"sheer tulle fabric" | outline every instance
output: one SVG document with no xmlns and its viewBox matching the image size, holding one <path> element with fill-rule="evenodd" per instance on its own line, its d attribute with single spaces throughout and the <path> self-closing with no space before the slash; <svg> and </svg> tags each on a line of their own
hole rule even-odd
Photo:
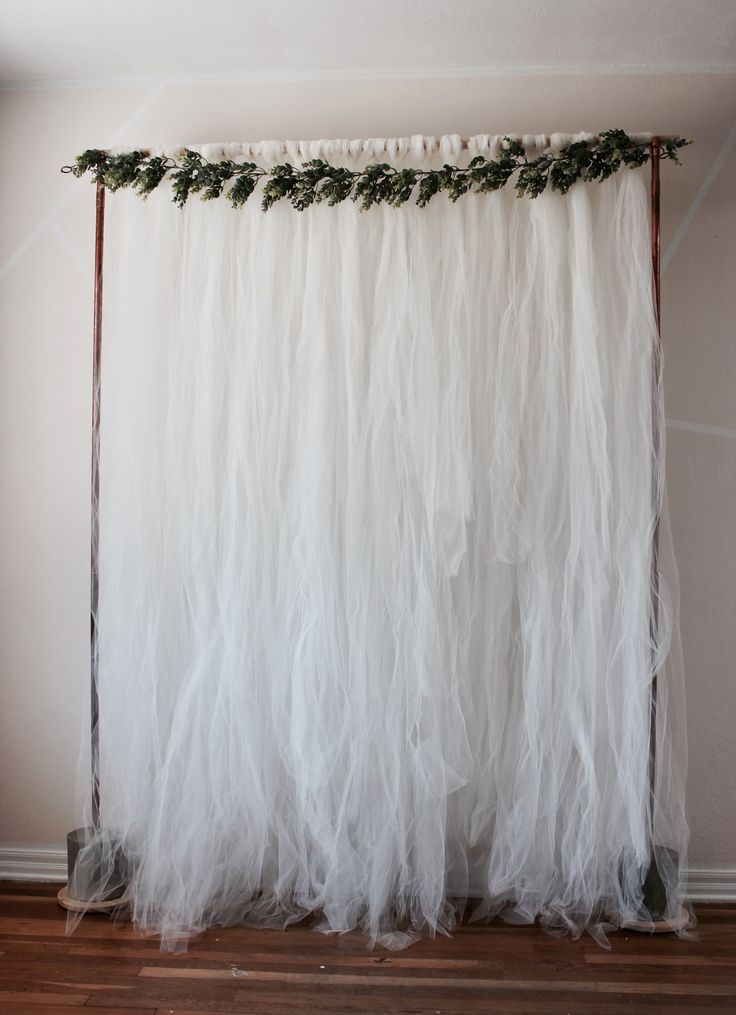
<svg viewBox="0 0 736 1015">
<path fill-rule="evenodd" d="M 685 748 L 672 581 L 662 575 L 656 623 L 652 614 L 652 536 L 662 477 L 652 466 L 660 411 L 652 412 L 653 320 L 646 171 L 626 171 L 601 184 L 574 186 L 571 193 L 518 201 L 512 191 L 360 213 L 354 205 L 261 211 L 255 198 L 239 213 L 220 201 L 174 209 L 163 189 L 145 202 L 121 192 L 108 200 L 100 522 L 100 773 L 105 841 L 124 844 L 133 920 L 169 942 L 210 925 L 249 922 L 279 927 L 313 912 L 325 932 L 362 928 L 372 941 L 399 948 L 419 933 L 451 932 L 468 898 L 481 899 L 478 912 L 580 933 L 641 915 L 641 880 L 652 838 L 648 778 L 650 687 L 658 671 L 657 787 L 653 841 L 684 856 L 687 836 L 682 806 Z M 287 149 L 287 156 L 434 165 L 494 149 L 495 138 L 474 138 L 469 154 L 452 138 Z M 679 867 L 664 870 L 671 911 L 683 901 Z M 283 160 L 282 146 L 263 144 L 246 152 L 264 165 Z"/>
</svg>

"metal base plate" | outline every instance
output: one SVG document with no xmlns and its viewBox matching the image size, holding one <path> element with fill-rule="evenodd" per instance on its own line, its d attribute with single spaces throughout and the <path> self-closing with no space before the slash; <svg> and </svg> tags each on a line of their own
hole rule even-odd
<svg viewBox="0 0 736 1015">
<path fill-rule="evenodd" d="M 681 906 L 676 916 L 669 920 L 649 921 L 628 921 L 621 924 L 621 929 L 629 930 L 637 932 L 654 934 L 659 933 L 669 933 L 678 932 L 686 929 L 691 924 L 691 917 L 689 912 L 685 908 Z"/>
</svg>

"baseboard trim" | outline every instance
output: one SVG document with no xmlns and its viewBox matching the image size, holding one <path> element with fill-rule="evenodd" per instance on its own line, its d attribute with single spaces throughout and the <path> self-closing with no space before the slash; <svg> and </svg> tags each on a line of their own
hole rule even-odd
<svg viewBox="0 0 736 1015">
<path fill-rule="evenodd" d="M 67 882 L 66 848 L 41 845 L 0 844 L 0 880 L 39 882 Z M 687 875 L 689 899 L 696 903 L 736 903 L 736 866 L 699 866 L 690 868 Z"/>
<path fill-rule="evenodd" d="M 736 902 L 736 866 L 704 866 L 689 868 L 687 877 L 688 883 L 688 896 L 693 902 L 709 903 L 727 903 Z"/>
<path fill-rule="evenodd" d="M 67 855 L 66 848 L 41 845 L 13 844 L 5 843 L 0 845 L 0 880 L 7 880 L 37 882 L 67 882 Z"/>
</svg>

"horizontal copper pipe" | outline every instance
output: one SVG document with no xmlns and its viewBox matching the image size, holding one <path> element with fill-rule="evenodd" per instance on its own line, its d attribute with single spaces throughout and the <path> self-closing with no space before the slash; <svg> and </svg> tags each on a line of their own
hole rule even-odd
<svg viewBox="0 0 736 1015">
<path fill-rule="evenodd" d="M 659 134 L 655 136 L 659 143 L 675 140 L 681 135 L 674 134 Z M 144 148 L 136 147 L 129 150 L 139 152 L 145 156 L 149 156 L 153 153 L 150 148 Z M 461 138 L 462 142 L 461 146 L 463 150 L 467 150 L 469 147 L 470 138 Z M 183 154 L 187 149 L 183 147 L 177 150 L 175 154 Z M 599 136 L 594 136 L 593 140 L 599 140 Z M 521 135 L 514 135 L 518 139 Z M 546 143 L 549 144 L 549 137 Z M 648 144 L 651 142 L 641 142 Z M 497 135 L 501 137 L 506 135 Z M 256 144 L 260 142 L 252 142 Z M 104 149 L 102 150 L 107 152 L 108 151 Z M 285 147 L 286 142 L 283 143 Z M 635 134 L 631 136 L 637 136 Z"/>
</svg>

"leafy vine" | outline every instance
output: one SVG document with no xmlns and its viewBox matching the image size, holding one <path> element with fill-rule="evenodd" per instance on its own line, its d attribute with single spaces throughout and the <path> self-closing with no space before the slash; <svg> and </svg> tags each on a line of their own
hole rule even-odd
<svg viewBox="0 0 736 1015">
<path fill-rule="evenodd" d="M 447 164 L 438 169 L 396 168 L 386 163 L 372 164 L 360 169 L 333 166 L 321 159 L 313 159 L 298 167 L 285 163 L 265 169 L 252 162 L 208 161 L 199 153 L 185 148 L 178 156 L 150 156 L 138 150 L 114 155 L 98 149 L 88 149 L 61 170 L 80 178 L 86 174 L 112 191 L 129 187 L 145 198 L 168 177 L 174 203 L 181 208 L 193 193 L 205 201 L 219 198 L 223 193 L 234 208 L 243 207 L 262 181 L 261 204 L 264 212 L 283 199 L 299 212 L 319 202 L 334 206 L 350 198 L 363 210 L 382 203 L 398 208 L 412 199 L 422 208 L 438 193 L 445 193 L 453 202 L 467 192 L 488 193 L 498 190 L 512 180 L 518 196 L 535 198 L 549 188 L 565 195 L 576 181 L 605 180 L 623 167 L 640 167 L 650 159 L 650 143 L 635 141 L 621 129 L 605 130 L 593 140 L 575 141 L 557 150 L 530 157 L 521 143 L 505 136 L 499 156 L 495 160 L 476 155 L 465 168 Z M 658 142 L 659 157 L 679 164 L 678 150 L 691 143 L 687 138 L 675 138 Z"/>
</svg>

